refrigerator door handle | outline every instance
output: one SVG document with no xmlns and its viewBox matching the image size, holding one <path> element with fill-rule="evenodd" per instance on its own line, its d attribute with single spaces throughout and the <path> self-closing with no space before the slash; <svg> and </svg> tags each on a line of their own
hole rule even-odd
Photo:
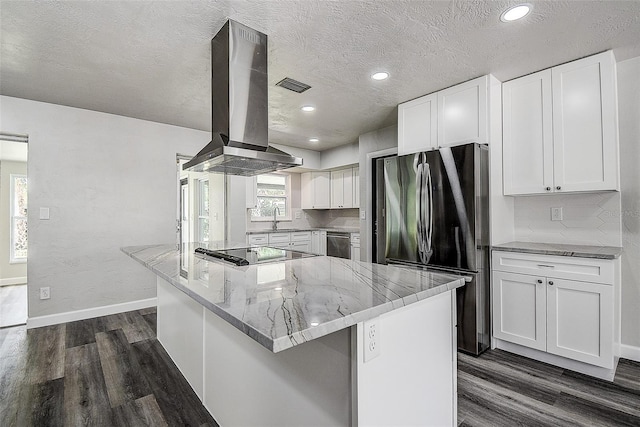
<svg viewBox="0 0 640 427">
<path fill-rule="evenodd" d="M 422 221 L 422 209 L 423 211 L 422 202 L 422 194 L 424 170 L 424 165 L 422 157 L 423 153 L 417 153 L 414 158 L 415 180 L 416 202 L 415 206 L 417 237 L 418 254 L 421 261 L 423 261 L 425 249 L 423 236 L 424 234 L 424 225 Z"/>
<path fill-rule="evenodd" d="M 432 181 L 432 177 L 429 163 L 426 163 L 427 177 L 427 183 L 428 205 L 429 215 L 427 223 L 428 223 L 427 236 L 427 263 L 431 256 L 432 250 L 432 244 L 433 222 L 433 204 Z"/>
</svg>

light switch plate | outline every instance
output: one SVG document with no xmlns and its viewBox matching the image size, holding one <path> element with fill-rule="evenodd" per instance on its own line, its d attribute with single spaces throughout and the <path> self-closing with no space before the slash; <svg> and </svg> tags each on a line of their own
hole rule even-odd
<svg viewBox="0 0 640 427">
<path fill-rule="evenodd" d="M 302 213 L 301 211 L 296 211 L 295 214 L 295 219 L 301 219 Z"/>
<path fill-rule="evenodd" d="M 39 213 L 39 219 L 42 220 L 48 220 L 50 219 L 50 215 L 49 208 L 44 207 L 41 207 Z"/>
<path fill-rule="evenodd" d="M 361 220 L 365 220 L 366 218 L 366 212 L 365 210 L 361 210 L 360 213 L 360 218 Z"/>
<path fill-rule="evenodd" d="M 554 221 L 562 221 L 563 219 L 563 214 L 562 207 L 552 207 L 551 210 L 551 220 Z"/>
</svg>

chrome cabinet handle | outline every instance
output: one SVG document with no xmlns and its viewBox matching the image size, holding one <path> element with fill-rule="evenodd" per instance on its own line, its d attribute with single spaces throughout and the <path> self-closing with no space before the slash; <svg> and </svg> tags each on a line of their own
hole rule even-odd
<svg viewBox="0 0 640 427">
<path fill-rule="evenodd" d="M 553 281 L 548 281 L 548 284 L 551 286 L 553 286 Z"/>
<path fill-rule="evenodd" d="M 546 187 L 546 191 L 551 191 L 551 187 Z"/>
<path fill-rule="evenodd" d="M 555 268 L 555 266 L 553 265 L 541 264 L 537 264 L 538 267 L 547 268 Z"/>
<path fill-rule="evenodd" d="M 542 280 L 541 279 L 537 279 L 537 283 L 541 284 L 542 282 Z"/>
<path fill-rule="evenodd" d="M 561 190 L 561 186 L 556 186 L 556 190 Z"/>
</svg>

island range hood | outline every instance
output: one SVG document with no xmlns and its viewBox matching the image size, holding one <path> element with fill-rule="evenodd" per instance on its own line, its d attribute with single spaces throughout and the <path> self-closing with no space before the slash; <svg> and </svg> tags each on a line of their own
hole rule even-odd
<svg viewBox="0 0 640 427">
<path fill-rule="evenodd" d="M 211 41 L 212 79 L 212 141 L 207 145 L 192 159 L 183 166 L 183 170 L 202 172 L 217 172 L 232 175 L 251 176 L 303 165 L 302 159 L 268 146 L 268 90 L 267 67 L 267 35 L 229 19 Z"/>
</svg>

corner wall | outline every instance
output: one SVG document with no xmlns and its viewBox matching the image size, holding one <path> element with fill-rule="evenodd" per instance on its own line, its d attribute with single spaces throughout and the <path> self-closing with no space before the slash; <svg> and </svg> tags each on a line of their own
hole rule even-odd
<svg viewBox="0 0 640 427">
<path fill-rule="evenodd" d="M 205 132 L 114 115 L 9 97 L 0 96 L 0 119 L 3 131 L 29 135 L 29 235 L 28 284 L 29 318 L 137 301 L 155 297 L 156 276 L 120 252 L 122 246 L 176 242 L 176 153 L 195 154 L 209 141 L 209 134 Z M 45 286 L 51 287 L 51 300 L 38 299 L 38 289 Z M 50 221 L 39 220 L 38 213 L 41 206 L 50 208 Z"/>
</svg>

